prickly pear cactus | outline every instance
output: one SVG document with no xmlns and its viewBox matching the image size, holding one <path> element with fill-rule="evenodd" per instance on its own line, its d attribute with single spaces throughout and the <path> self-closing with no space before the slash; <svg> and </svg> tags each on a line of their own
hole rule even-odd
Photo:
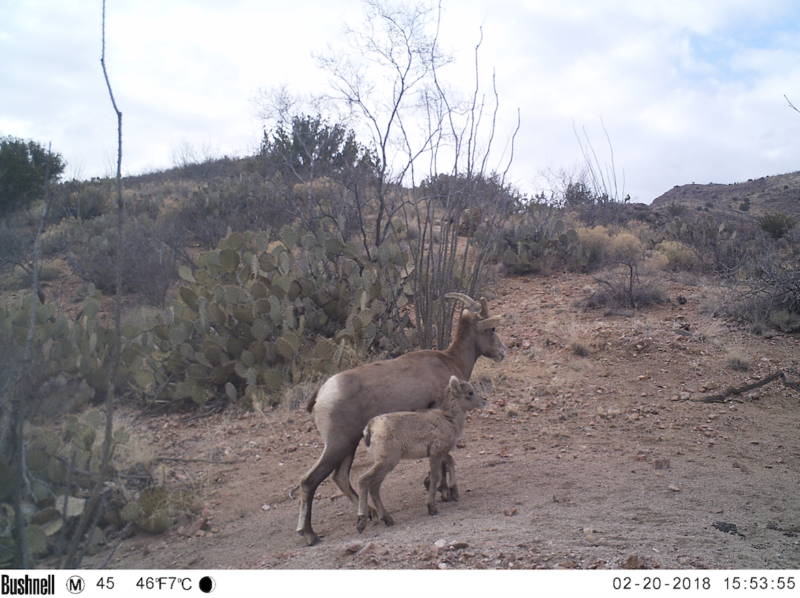
<svg viewBox="0 0 800 598">
<path fill-rule="evenodd" d="M 538 273 L 550 268 L 557 261 L 562 263 L 567 267 L 579 267 L 588 263 L 581 246 L 579 236 L 576 230 L 567 228 L 565 222 L 560 219 L 554 220 L 544 219 L 537 211 L 524 215 L 519 221 L 511 221 L 506 227 L 498 248 L 499 259 L 509 271 L 518 274 Z"/>
<path fill-rule="evenodd" d="M 112 350 L 116 335 L 114 327 L 104 324 L 98 316 L 102 303 L 102 295 L 93 285 L 89 285 L 88 294 L 83 303 L 80 317 L 75 322 L 63 314 L 56 315 L 55 304 L 35 305 L 35 325 L 31 361 L 35 366 L 30 373 L 32 386 L 39 387 L 55 381 L 61 384 L 74 382 L 77 387 L 77 406 L 82 405 L 102 395 L 107 388 L 112 362 Z M 29 296 L 17 306 L 0 307 L 0 335 L 21 354 L 27 338 L 31 300 Z M 123 358 L 115 381 L 118 386 L 123 386 L 127 380 L 140 366 L 147 339 L 138 336 L 130 325 L 122 328 L 121 350 Z"/>
<path fill-rule="evenodd" d="M 723 222 L 717 222 L 711 214 L 694 217 L 678 218 L 666 225 L 665 229 L 668 235 L 692 248 L 696 256 L 704 268 L 710 271 L 730 272 L 739 262 L 739 255 L 745 248 L 747 244 L 737 240 L 737 231 Z"/>
<path fill-rule="evenodd" d="M 81 416 L 69 415 L 59 431 L 49 429 L 33 431 L 26 441 L 26 463 L 30 479 L 30 493 L 23 497 L 23 516 L 31 557 L 38 558 L 45 556 L 58 546 L 65 533 L 67 538 L 75 532 L 75 523 L 84 514 L 88 500 L 80 496 L 92 487 L 100 470 L 103 457 L 102 431 L 105 424 L 104 416 L 98 409 L 92 409 Z M 6 490 L 20 484 L 4 459 L 0 456 L 0 484 Z M 13 541 L 0 530 L 0 566 L 4 565 L 5 558 L 13 552 Z M 128 441 L 128 433 L 121 427 L 113 432 L 111 447 L 112 456 L 118 446 Z M 102 532 L 95 527 L 88 531 L 86 537 L 91 551 L 103 538 Z M 125 492 L 115 493 L 124 484 L 124 480 L 114 479 L 115 467 L 112 461 L 109 491 L 125 497 Z M 5 513 L 15 516 L 9 504 L 0 501 L 0 528 Z M 10 493 L 0 491 L 0 500 L 9 500 Z"/>
<path fill-rule="evenodd" d="M 337 372 L 344 355 L 354 353 L 363 357 L 372 350 L 403 351 L 411 347 L 404 331 L 410 319 L 399 312 L 408 299 L 402 291 L 406 273 L 406 255 L 396 246 L 385 244 L 369 253 L 375 257 L 369 260 L 357 246 L 323 230 L 299 234 L 292 228 L 284 225 L 277 241 L 270 241 L 266 233 L 234 233 L 221 240 L 217 248 L 200 255 L 196 271 L 183 267 L 178 272 L 186 284 L 178 290 L 178 299 L 170 307 L 168 321 L 153 329 L 161 358 L 149 375 L 137 381 L 144 393 L 157 392 L 162 399 L 189 399 L 201 405 L 213 394 L 247 402 L 259 392 L 274 393 L 290 382 L 298 382 L 306 377 Z"/>
</svg>

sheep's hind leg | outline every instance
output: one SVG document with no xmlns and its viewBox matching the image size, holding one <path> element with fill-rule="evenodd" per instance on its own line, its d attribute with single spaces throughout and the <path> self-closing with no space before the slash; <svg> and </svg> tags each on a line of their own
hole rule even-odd
<svg viewBox="0 0 800 598">
<path fill-rule="evenodd" d="M 311 469 L 304 475 L 300 482 L 300 511 L 297 532 L 304 537 L 309 546 L 319 543 L 319 537 L 313 530 L 311 522 L 311 514 L 314 495 L 319 485 L 330 473 L 334 471 L 342 459 L 342 447 L 332 448 L 326 445 L 321 456 Z"/>
<path fill-rule="evenodd" d="M 341 490 L 355 505 L 359 505 L 359 497 L 351 485 L 350 480 L 350 472 L 357 447 L 357 445 L 341 462 L 336 469 L 332 479 Z"/>
</svg>

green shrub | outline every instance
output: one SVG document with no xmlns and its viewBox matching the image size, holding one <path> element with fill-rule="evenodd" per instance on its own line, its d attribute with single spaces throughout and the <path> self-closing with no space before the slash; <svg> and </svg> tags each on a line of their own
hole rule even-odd
<svg viewBox="0 0 800 598">
<path fill-rule="evenodd" d="M 673 217 L 677 217 L 685 213 L 688 210 L 684 204 L 672 202 L 667 207 L 667 213 Z"/>
<path fill-rule="evenodd" d="M 797 332 L 800 319 L 800 268 L 794 260 L 786 260 L 778 251 L 768 249 L 755 257 L 746 272 L 747 278 L 732 289 L 731 297 L 722 305 L 725 314 L 752 323 L 769 323 L 786 333 Z"/>
<path fill-rule="evenodd" d="M 154 305 L 163 306 L 167 290 L 177 276 L 177 255 L 175 250 L 169 246 L 163 237 L 169 231 L 166 227 L 154 223 L 145 217 L 141 219 L 129 219 L 125 224 L 123 232 L 123 253 L 120 258 L 123 275 L 123 291 L 141 293 L 148 302 Z M 116 285 L 117 231 L 116 216 L 108 214 L 73 229 L 73 240 L 68 262 L 74 273 L 86 281 L 92 283 L 103 292 L 113 292 Z"/>
<path fill-rule="evenodd" d="M 608 259 L 610 240 L 608 230 L 602 226 L 598 226 L 593 228 L 579 228 L 578 233 L 584 254 L 587 258 L 587 268 L 592 269 L 596 267 Z"/>
<path fill-rule="evenodd" d="M 749 241 L 752 240 L 752 232 L 745 226 L 735 226 L 726 222 L 718 222 L 711 214 L 692 218 L 677 219 L 665 225 L 665 230 L 672 240 L 681 242 L 693 251 L 702 270 L 709 272 L 715 272 L 729 274 L 735 272 L 743 266 L 748 258 L 751 250 Z"/>
<path fill-rule="evenodd" d="M 50 152 L 39 143 L 7 136 L 0 138 L 0 217 L 4 217 L 19 209 L 28 207 L 32 202 L 42 199 L 45 183 L 45 177 L 47 170 L 52 181 L 58 180 L 66 165 L 59 154 Z"/>
<path fill-rule="evenodd" d="M 698 268 L 699 264 L 695 254 L 689 247 L 678 241 L 664 241 L 656 247 L 656 251 L 665 256 L 667 260 L 666 268 L 671 271 L 680 272 L 678 271 L 690 272 L 694 271 Z"/>
<path fill-rule="evenodd" d="M 159 216 L 160 222 L 183 235 L 183 244 L 197 244 L 203 249 L 212 250 L 229 231 L 243 233 L 254 230 L 279 231 L 283 225 L 291 224 L 299 214 L 301 205 L 292 196 L 290 187 L 278 173 L 270 179 L 265 179 L 255 173 L 248 176 L 215 180 L 192 192 L 179 210 L 171 210 Z M 302 214 L 303 218 L 311 220 L 309 214 Z"/>
<path fill-rule="evenodd" d="M 498 244 L 496 252 L 507 270 L 516 274 L 521 274 L 547 272 L 556 265 L 571 267 L 585 266 L 588 262 L 579 240 L 578 232 L 574 229 L 568 229 L 564 221 L 556 217 L 553 209 L 548 206 L 533 206 L 524 214 L 506 224 Z"/>
<path fill-rule="evenodd" d="M 797 223 L 796 219 L 783 213 L 766 213 L 757 218 L 759 228 L 774 239 L 779 239 L 785 236 L 789 231 L 795 227 Z"/>
<path fill-rule="evenodd" d="M 113 182 L 109 180 L 102 181 L 96 180 L 89 182 L 71 181 L 60 186 L 57 192 L 55 201 L 51 210 L 54 218 L 75 218 L 82 220 L 94 218 L 104 214 L 110 205 L 113 192 Z"/>
<path fill-rule="evenodd" d="M 790 312 L 784 309 L 773 311 L 770 316 L 770 323 L 783 332 L 788 333 L 793 333 L 800 332 L 800 314 Z"/>
<path fill-rule="evenodd" d="M 597 269 L 607 262 L 612 261 L 627 262 L 640 259 L 644 253 L 644 248 L 640 240 L 632 233 L 626 230 L 617 230 L 609 229 L 603 226 L 599 226 L 592 228 L 582 228 L 578 230 L 581 245 L 583 249 L 583 254 L 587 259 L 586 267 L 590 270 Z"/>
<path fill-rule="evenodd" d="M 635 261 L 600 273 L 594 277 L 600 284 L 599 288 L 587 301 L 587 306 L 591 308 L 598 307 L 639 309 L 657 303 L 664 303 L 668 301 L 666 293 L 654 278 L 640 278 Z"/>
</svg>

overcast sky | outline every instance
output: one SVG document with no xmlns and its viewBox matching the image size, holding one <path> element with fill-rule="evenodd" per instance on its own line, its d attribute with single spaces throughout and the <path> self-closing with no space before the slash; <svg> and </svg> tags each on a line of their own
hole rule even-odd
<svg viewBox="0 0 800 598">
<path fill-rule="evenodd" d="M 481 70 L 486 78 L 495 69 L 501 104 L 500 140 L 509 136 L 519 107 L 522 121 L 510 176 L 523 191 L 533 192 L 547 170 L 574 169 L 582 160 L 574 129 L 587 133 L 603 165 L 611 162 L 602 122 L 613 146 L 617 177 L 634 200 L 647 203 L 676 184 L 727 183 L 800 170 L 800 115 L 788 106 L 784 94 L 800 108 L 800 4 L 795 0 L 584 0 L 444 0 L 442 43 L 458 61 L 449 72 L 452 84 L 470 83 L 474 47 L 483 26 Z M 185 144 L 220 156 L 253 154 L 263 133 L 252 101 L 261 87 L 286 84 L 295 94 L 325 93 L 329 83 L 311 55 L 342 44 L 342 23 L 358 24 L 363 11 L 356 0 L 139 0 L 123 2 L 108 0 L 106 62 L 117 103 L 123 113 L 123 172 L 129 174 L 171 167 L 175 153 Z M 50 143 L 68 161 L 67 176 L 84 178 L 116 172 L 116 121 L 101 72 L 101 1 L 0 0 L 0 134 Z"/>
</svg>

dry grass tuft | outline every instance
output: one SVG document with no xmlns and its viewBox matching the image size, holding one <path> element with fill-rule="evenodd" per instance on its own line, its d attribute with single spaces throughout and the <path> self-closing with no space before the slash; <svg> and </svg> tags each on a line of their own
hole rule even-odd
<svg viewBox="0 0 800 598">
<path fill-rule="evenodd" d="M 725 328 L 723 324 L 716 320 L 712 320 L 712 321 L 700 327 L 697 333 L 698 338 L 703 342 L 711 345 L 717 348 L 721 348 L 723 344 L 722 339 Z"/>
<path fill-rule="evenodd" d="M 731 349 L 726 355 L 726 366 L 730 369 L 743 372 L 749 370 L 751 366 L 751 363 L 749 358 L 743 350 L 739 349 Z"/>
<path fill-rule="evenodd" d="M 580 341 L 576 340 L 570 341 L 569 347 L 570 351 L 576 356 L 585 357 L 590 355 L 590 349 L 584 344 Z"/>
</svg>

